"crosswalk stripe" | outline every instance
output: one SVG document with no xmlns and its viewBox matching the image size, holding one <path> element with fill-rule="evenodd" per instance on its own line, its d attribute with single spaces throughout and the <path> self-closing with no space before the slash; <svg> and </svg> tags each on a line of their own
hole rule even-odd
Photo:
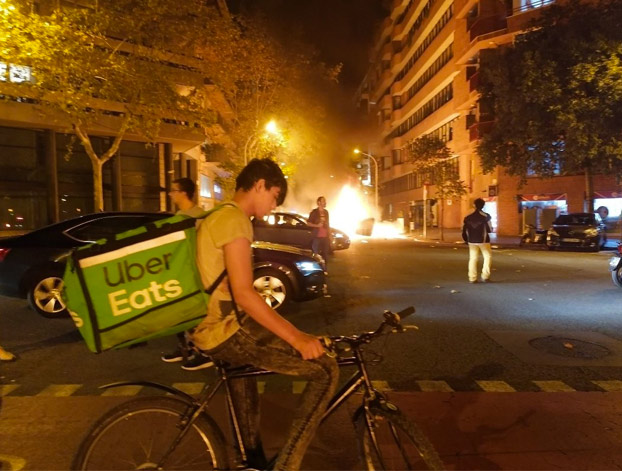
<svg viewBox="0 0 622 471">
<path fill-rule="evenodd" d="M 51 384 L 38 393 L 36 396 L 59 397 L 65 397 L 70 396 L 79 389 L 83 385 L 79 384 Z"/>
<path fill-rule="evenodd" d="M 264 394 L 265 390 L 266 382 L 264 381 L 257 381 L 257 386 L 259 394 Z"/>
<path fill-rule="evenodd" d="M 136 385 L 126 385 L 128 386 L 123 386 L 112 388 L 106 389 L 100 396 L 132 396 L 137 395 L 139 391 L 144 387 Z"/>
<path fill-rule="evenodd" d="M 611 392 L 617 392 L 622 391 L 622 381 L 618 380 L 595 380 L 591 382 L 593 383 L 601 388 L 606 391 Z"/>
<path fill-rule="evenodd" d="M 448 383 L 444 381 L 418 380 L 420 381 L 416 381 L 420 388 L 424 392 L 452 392 L 454 391 Z"/>
<path fill-rule="evenodd" d="M 183 382 L 179 383 L 173 383 L 173 387 L 191 395 L 198 395 L 203 389 L 205 383 L 199 382 Z"/>
<path fill-rule="evenodd" d="M 475 380 L 475 382 L 480 386 L 483 391 L 490 392 L 517 392 L 514 388 L 504 381 Z"/>
<path fill-rule="evenodd" d="M 16 389 L 20 387 L 20 385 L 16 385 L 14 384 L 12 385 L 0 385 L 0 397 L 5 396 L 9 394 Z"/>
<path fill-rule="evenodd" d="M 537 385 L 543 392 L 572 392 L 577 390 L 569 386 L 565 383 L 561 381 L 533 381 L 533 383 Z"/>
<path fill-rule="evenodd" d="M 381 391 L 391 391 L 392 389 L 389 385 L 387 381 L 371 381 L 373 387 L 378 390 Z"/>
<path fill-rule="evenodd" d="M 308 381 L 293 381 L 292 384 L 292 393 L 295 394 L 299 394 L 303 392 L 306 386 L 307 382 Z"/>
</svg>

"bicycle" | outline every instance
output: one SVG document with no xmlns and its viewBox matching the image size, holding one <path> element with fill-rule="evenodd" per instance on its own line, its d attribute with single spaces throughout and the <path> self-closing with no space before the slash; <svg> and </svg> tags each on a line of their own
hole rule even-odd
<svg viewBox="0 0 622 471">
<path fill-rule="evenodd" d="M 219 378 L 214 385 L 206 385 L 197 399 L 170 386 L 149 382 L 122 382 L 101 386 L 106 389 L 130 384 L 153 387 L 170 393 L 173 397 L 152 396 L 135 398 L 110 410 L 95 423 L 83 441 L 74 460 L 72 470 L 124 469 L 147 470 L 178 469 L 199 469 L 204 470 L 243 469 L 248 466 L 235 407 L 230 393 L 229 380 L 236 378 L 273 374 L 269 371 L 250 367 L 230 368 L 217 362 Z M 363 346 L 388 333 L 402 333 L 417 326 L 402 326 L 401 320 L 415 311 L 412 306 L 398 313 L 385 311 L 383 321 L 375 331 L 349 336 L 324 337 L 327 354 L 337 357 L 339 367 L 356 366 L 356 370 L 331 400 L 322 418 L 322 422 L 358 391 L 362 391 L 362 403 L 352 416 L 363 465 L 369 470 L 428 469 L 445 469 L 435 449 L 422 430 L 387 399 L 386 395 L 374 387 L 368 374 L 366 361 L 363 356 Z M 223 432 L 207 412 L 210 401 L 223 385 L 237 459 L 230 461 Z"/>
</svg>

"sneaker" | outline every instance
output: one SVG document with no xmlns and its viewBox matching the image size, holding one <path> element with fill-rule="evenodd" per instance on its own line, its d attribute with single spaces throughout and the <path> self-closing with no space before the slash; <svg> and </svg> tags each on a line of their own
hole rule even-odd
<svg viewBox="0 0 622 471">
<path fill-rule="evenodd" d="M 187 371 L 193 371 L 211 367 L 214 366 L 213 361 L 208 357 L 201 355 L 197 355 L 194 359 L 187 361 L 181 368 Z"/>
<path fill-rule="evenodd" d="M 469 280 L 469 283 L 474 284 L 479 282 L 476 280 Z"/>
<path fill-rule="evenodd" d="M 484 283 L 489 283 L 493 281 L 489 278 L 487 279 L 482 279 L 481 282 Z"/>
<path fill-rule="evenodd" d="M 179 348 L 172 353 L 164 354 L 161 358 L 162 361 L 170 363 L 176 362 L 180 362 L 184 360 L 183 352 Z M 186 359 L 189 361 L 194 359 L 195 357 L 194 353 L 191 351 L 187 353 Z"/>
</svg>

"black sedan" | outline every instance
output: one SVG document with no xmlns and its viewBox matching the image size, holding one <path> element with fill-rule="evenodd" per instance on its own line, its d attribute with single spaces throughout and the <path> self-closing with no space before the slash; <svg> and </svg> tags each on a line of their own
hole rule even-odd
<svg viewBox="0 0 622 471">
<path fill-rule="evenodd" d="M 47 226 L 24 235 L 0 240 L 0 295 L 27 298 L 31 307 L 42 316 L 51 318 L 67 316 L 67 312 L 61 296 L 66 257 L 74 248 L 172 215 L 167 213 L 102 212 L 83 216 Z M 315 257 L 309 252 L 301 251 L 294 253 L 290 247 L 281 247 L 271 244 L 254 244 L 255 288 L 272 307 L 279 308 L 291 300 L 303 300 L 322 295 L 325 285 L 325 277 L 321 258 Z"/>
<path fill-rule="evenodd" d="M 263 221 L 253 220 L 255 236 L 256 241 L 266 241 L 295 246 L 307 249 L 311 249 L 313 227 L 308 226 L 307 218 L 297 213 L 281 212 L 274 212 L 265 217 Z M 341 250 L 349 248 L 351 243 L 349 236 L 345 232 L 331 227 L 330 236 L 331 250 Z"/>
<path fill-rule="evenodd" d="M 597 213 L 571 213 L 558 216 L 554 221 L 551 227 L 547 232 L 546 245 L 551 250 L 564 247 L 573 248 L 583 248 L 595 251 L 598 251 L 605 246 L 607 239 L 604 225 L 600 217 Z"/>
</svg>

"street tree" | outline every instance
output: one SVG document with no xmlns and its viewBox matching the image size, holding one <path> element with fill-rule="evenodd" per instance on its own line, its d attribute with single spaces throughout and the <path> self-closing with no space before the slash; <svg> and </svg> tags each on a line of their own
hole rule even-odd
<svg viewBox="0 0 622 471">
<path fill-rule="evenodd" d="M 439 224 L 440 238 L 444 241 L 444 225 L 443 220 L 446 199 L 459 198 L 466 194 L 466 186 L 460 178 L 457 159 L 441 138 L 431 135 L 424 135 L 407 143 L 406 148 L 408 161 L 412 163 L 415 171 L 423 175 L 424 181 L 434 187 L 435 198 L 440 202 L 439 208 Z"/>
<path fill-rule="evenodd" d="M 517 37 L 513 45 L 493 50 L 481 57 L 481 103 L 492 107 L 495 122 L 493 129 L 482 137 L 478 149 L 485 172 L 501 166 L 511 175 L 519 176 L 522 185 L 530 174 L 548 178 L 561 174 L 584 173 L 588 210 L 593 211 L 593 175 L 598 173 L 622 175 L 622 20 L 622 2 L 615 0 L 588 2 L 572 0 L 567 3 L 547 7 L 528 32 Z"/>
<path fill-rule="evenodd" d="M 6 64 L 30 67 L 33 79 L 20 83 L 4 79 L 0 83 L 0 92 L 3 96 L 36 104 L 40 111 L 77 136 L 91 162 L 93 173 L 95 210 L 103 210 L 102 167 L 117 153 L 123 139 L 130 134 L 154 143 L 164 122 L 185 125 L 187 130 L 203 135 L 215 120 L 215 113 L 209 110 L 209 92 L 200 58 L 194 53 L 205 38 L 227 35 L 226 21 L 215 8 L 209 7 L 202 0 L 186 0 L 182 2 L 139 0 L 100 0 L 61 7 L 59 2 L 50 2 L 49 11 L 34 12 L 30 2 L 25 0 L 0 0 L 0 60 Z M 111 137 L 109 146 L 98 153 L 91 142 L 94 134 Z"/>
<path fill-rule="evenodd" d="M 233 112 L 232 124 L 227 131 L 235 147 L 231 148 L 230 159 L 223 165 L 232 176 L 252 158 L 272 158 L 280 163 L 286 175 L 292 178 L 303 159 L 312 158 L 322 153 L 322 147 L 325 142 L 326 94 L 336 83 L 340 66 L 328 67 L 318 59 L 314 51 L 291 38 L 287 45 L 281 40 L 264 17 L 254 14 L 242 14 L 231 21 L 238 28 L 235 39 L 222 44 L 217 53 L 218 66 L 213 68 L 213 77 L 219 84 Z M 264 126 L 271 121 L 276 123 L 277 132 L 267 132 Z M 232 182 L 225 179 L 224 185 L 230 187 Z"/>
</svg>

